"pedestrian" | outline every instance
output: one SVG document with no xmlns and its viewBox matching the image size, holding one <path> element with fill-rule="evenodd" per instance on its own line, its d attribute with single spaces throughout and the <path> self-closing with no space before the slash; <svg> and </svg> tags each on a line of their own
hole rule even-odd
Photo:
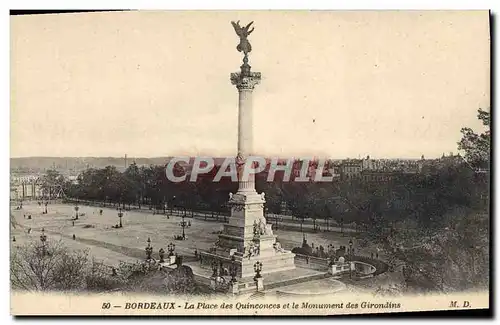
<svg viewBox="0 0 500 325">
<path fill-rule="evenodd" d="M 378 251 L 376 254 L 376 259 L 380 258 L 379 257 Z"/>
<path fill-rule="evenodd" d="M 75 239 L 76 241 L 76 237 L 74 233 L 72 237 L 74 241 Z"/>
</svg>

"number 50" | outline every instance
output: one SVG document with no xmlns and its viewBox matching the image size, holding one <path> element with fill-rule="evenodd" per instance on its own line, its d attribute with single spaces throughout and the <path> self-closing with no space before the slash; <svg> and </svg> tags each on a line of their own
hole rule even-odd
<svg viewBox="0 0 500 325">
<path fill-rule="evenodd" d="M 107 302 L 103 303 L 102 308 L 103 309 L 110 309 L 111 306 L 110 303 L 105 303 Z"/>
</svg>

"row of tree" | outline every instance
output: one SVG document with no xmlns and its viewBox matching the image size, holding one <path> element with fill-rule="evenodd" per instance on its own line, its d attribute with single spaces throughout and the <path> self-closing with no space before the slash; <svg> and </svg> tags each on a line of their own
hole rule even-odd
<svg viewBox="0 0 500 325">
<path fill-rule="evenodd" d="M 489 162 L 489 130 L 477 136 L 471 129 L 463 128 L 463 137 L 458 147 L 465 152 L 466 159 L 460 164 L 449 164 L 430 174 L 401 175 L 388 182 L 364 182 L 360 180 L 338 181 L 318 183 L 282 182 L 283 174 L 277 173 L 274 182 L 266 182 L 266 174 L 260 173 L 256 178 L 257 191 L 266 193 L 266 212 L 277 214 L 290 214 L 299 219 L 324 220 L 327 224 L 331 221 L 337 224 L 355 222 L 364 224 L 374 230 L 380 227 L 386 228 L 393 222 L 407 218 L 415 218 L 421 226 L 432 227 L 439 225 L 443 213 L 458 206 L 481 210 L 488 205 L 489 173 L 478 173 L 474 166 L 486 166 Z M 223 177 L 219 183 L 213 180 L 218 171 L 217 167 L 207 174 L 199 176 L 196 182 L 185 181 L 176 184 L 167 179 L 164 166 L 139 166 L 133 163 L 123 173 L 111 166 L 101 169 L 87 169 L 80 174 L 76 183 L 67 182 L 57 171 L 49 171 L 42 179 L 42 187 L 50 189 L 62 188 L 67 197 L 75 199 L 125 205 L 146 206 L 156 209 L 179 208 L 194 211 L 209 211 L 219 214 L 228 214 L 227 202 L 230 192 L 235 193 L 238 185 L 228 177 Z M 479 110 L 479 118 L 488 126 L 490 117 L 485 111 Z"/>
</svg>

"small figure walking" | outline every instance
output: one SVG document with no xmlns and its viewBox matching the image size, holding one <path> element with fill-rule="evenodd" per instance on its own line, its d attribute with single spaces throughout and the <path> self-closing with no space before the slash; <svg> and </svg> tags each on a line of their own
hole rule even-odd
<svg viewBox="0 0 500 325">
<path fill-rule="evenodd" d="M 74 241 L 75 239 L 76 241 L 76 237 L 74 233 L 72 237 Z"/>
</svg>

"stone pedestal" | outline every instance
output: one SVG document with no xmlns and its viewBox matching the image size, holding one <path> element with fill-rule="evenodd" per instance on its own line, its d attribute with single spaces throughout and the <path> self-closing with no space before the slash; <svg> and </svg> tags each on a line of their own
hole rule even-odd
<svg viewBox="0 0 500 325">
<path fill-rule="evenodd" d="M 237 282 L 232 282 L 230 286 L 230 292 L 235 295 L 239 294 L 239 283 Z"/>
<path fill-rule="evenodd" d="M 211 278 L 210 281 L 210 288 L 215 291 L 217 287 L 216 280 L 215 278 Z"/>
<path fill-rule="evenodd" d="M 264 289 L 264 282 L 263 277 L 262 277 L 255 279 L 255 280 L 258 293 L 259 291 L 263 291 Z"/>
<path fill-rule="evenodd" d="M 257 194 L 255 191 L 239 192 L 233 195 L 229 201 L 231 208 L 231 214 L 228 224 L 224 224 L 223 230 L 219 237 L 215 250 L 211 252 L 201 252 L 202 258 L 206 266 L 210 266 L 215 259 L 219 268 L 229 270 L 230 266 L 236 264 L 237 268 L 237 277 L 241 278 L 252 277 L 255 275 L 254 264 L 258 261 L 263 264 L 261 274 L 266 274 L 281 271 L 290 270 L 295 268 L 294 260 L 295 254 L 281 248 L 279 243 L 276 242 L 276 237 L 273 233 L 272 226 L 267 224 L 263 214 L 263 208 L 265 201 L 263 196 Z"/>
<path fill-rule="evenodd" d="M 175 255 L 171 255 L 170 257 L 169 255 L 169 263 L 170 265 L 175 264 L 176 260 L 176 256 Z"/>
</svg>

